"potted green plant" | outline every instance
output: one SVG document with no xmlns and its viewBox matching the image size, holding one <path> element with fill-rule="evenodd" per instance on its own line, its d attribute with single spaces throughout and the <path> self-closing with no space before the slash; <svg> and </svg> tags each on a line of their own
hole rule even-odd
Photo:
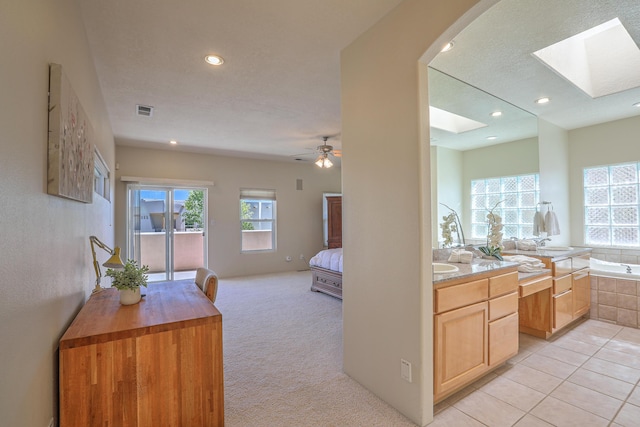
<svg viewBox="0 0 640 427">
<path fill-rule="evenodd" d="M 107 269 L 106 276 L 111 277 L 112 281 L 112 286 L 118 289 L 120 293 L 120 303 L 124 305 L 129 305 L 138 303 L 141 299 L 140 286 L 147 286 L 148 277 L 146 274 L 149 270 L 148 266 L 144 265 L 138 268 L 137 262 L 129 258 L 122 269 Z"/>
</svg>

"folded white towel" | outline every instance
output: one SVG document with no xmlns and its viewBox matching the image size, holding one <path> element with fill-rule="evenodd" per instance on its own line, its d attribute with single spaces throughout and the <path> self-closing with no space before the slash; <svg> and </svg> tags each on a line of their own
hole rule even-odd
<svg viewBox="0 0 640 427">
<path fill-rule="evenodd" d="M 545 231 L 545 223 L 543 215 L 541 212 L 536 210 L 536 212 L 533 219 L 533 235 L 538 236 L 540 235 L 540 233 Z"/>
<path fill-rule="evenodd" d="M 473 256 L 472 252 L 461 249 L 453 249 L 448 259 L 448 262 L 457 263 L 465 263 L 470 264 L 472 260 Z"/>
<path fill-rule="evenodd" d="M 522 240 L 517 241 L 516 246 L 518 250 L 531 251 L 533 251 L 537 249 L 536 241 L 528 239 L 524 239 Z"/>
<path fill-rule="evenodd" d="M 545 268 L 543 263 L 542 267 L 534 266 L 533 266 L 529 264 L 522 264 L 518 266 L 518 271 L 527 273 L 530 272 L 536 272 L 541 271 Z"/>
<path fill-rule="evenodd" d="M 534 268 L 540 269 L 545 268 L 545 264 L 541 260 L 537 258 L 520 255 L 514 255 L 510 256 L 502 256 L 505 261 L 515 262 L 521 265 L 525 265 Z M 540 270 L 535 270 L 538 271 Z"/>
<path fill-rule="evenodd" d="M 544 223 L 545 231 L 547 232 L 547 236 L 558 235 L 560 234 L 560 231 L 557 217 L 554 211 L 550 210 L 546 213 Z"/>
</svg>

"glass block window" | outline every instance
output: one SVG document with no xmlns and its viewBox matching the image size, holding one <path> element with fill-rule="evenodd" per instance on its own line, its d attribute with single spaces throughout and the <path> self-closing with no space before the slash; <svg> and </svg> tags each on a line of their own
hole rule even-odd
<svg viewBox="0 0 640 427">
<path fill-rule="evenodd" d="M 504 225 L 503 234 L 506 238 L 513 237 L 524 238 L 533 236 L 533 219 L 539 198 L 539 175 L 534 174 L 474 180 L 471 183 L 471 238 L 486 238 L 488 230 L 486 215 L 496 204 L 502 201 L 494 212 L 501 216 Z"/>
<path fill-rule="evenodd" d="M 640 163 L 627 163 L 615 165 L 601 166 L 584 169 L 585 244 L 604 246 L 640 246 L 640 222 L 639 173 Z"/>
</svg>

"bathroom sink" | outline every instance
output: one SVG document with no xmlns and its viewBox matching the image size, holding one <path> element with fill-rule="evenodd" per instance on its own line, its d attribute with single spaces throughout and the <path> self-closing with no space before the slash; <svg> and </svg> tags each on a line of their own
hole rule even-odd
<svg viewBox="0 0 640 427">
<path fill-rule="evenodd" d="M 539 250 L 544 251 L 569 251 L 574 249 L 573 247 L 563 246 L 543 246 L 539 248 Z"/>
<path fill-rule="evenodd" d="M 438 274 L 451 273 L 456 272 L 460 269 L 457 266 L 449 264 L 443 263 L 432 263 L 434 273 Z"/>
</svg>

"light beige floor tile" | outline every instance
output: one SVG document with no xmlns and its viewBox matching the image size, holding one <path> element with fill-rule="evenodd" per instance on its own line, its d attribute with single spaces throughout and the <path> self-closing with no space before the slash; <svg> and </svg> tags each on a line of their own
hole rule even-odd
<svg viewBox="0 0 640 427">
<path fill-rule="evenodd" d="M 632 390 L 634 385 L 617 379 L 606 376 L 602 374 L 581 368 L 568 378 L 569 382 L 583 386 L 595 391 L 599 392 L 620 400 L 624 401 Z"/>
<path fill-rule="evenodd" d="M 519 348 L 531 352 L 535 352 L 547 346 L 548 342 L 541 338 L 526 334 L 520 332 L 519 337 Z"/>
<path fill-rule="evenodd" d="M 501 375 L 504 377 L 543 393 L 548 394 L 560 384 L 562 380 L 553 376 L 536 370 L 527 366 L 520 364 L 518 364 L 510 370 Z"/>
<path fill-rule="evenodd" d="M 611 338 L 621 331 L 623 327 L 621 326 L 610 323 L 594 320 L 590 320 L 575 327 L 574 330 L 580 332 L 586 333 L 586 334 L 603 338 Z"/>
<path fill-rule="evenodd" d="M 608 342 L 609 338 L 598 337 L 598 336 L 588 334 L 580 331 L 573 330 L 564 335 L 569 338 L 585 343 L 591 344 L 600 347 L 604 345 Z"/>
<path fill-rule="evenodd" d="M 528 350 L 520 348 L 517 355 L 514 356 L 508 360 L 509 363 L 514 364 L 518 363 L 525 358 L 532 354 L 532 352 Z"/>
<path fill-rule="evenodd" d="M 513 406 L 526 412 L 530 410 L 543 399 L 546 395 L 519 383 L 515 382 L 503 377 L 500 377 L 483 386 L 480 390 Z"/>
<path fill-rule="evenodd" d="M 635 355 L 620 352 L 604 348 L 597 352 L 593 357 L 627 366 L 631 367 L 635 369 L 640 369 L 640 359 Z"/>
<path fill-rule="evenodd" d="M 528 357 L 519 363 L 520 365 L 524 365 L 545 373 L 564 379 L 570 376 L 577 368 L 576 366 L 554 359 L 540 355 L 536 353 Z"/>
<path fill-rule="evenodd" d="M 486 384 L 489 383 L 495 379 L 499 377 L 498 376 L 495 372 L 491 372 L 472 383 L 470 386 L 471 387 L 475 389 L 478 389 L 482 387 Z"/>
<path fill-rule="evenodd" d="M 622 426 L 629 427 L 638 427 L 640 424 L 640 407 L 633 405 L 627 402 L 622 408 L 619 413 L 616 417 L 614 421 L 618 424 Z"/>
<path fill-rule="evenodd" d="M 568 382 L 564 382 L 549 395 L 551 396 L 592 413 L 608 420 L 612 420 L 623 403 L 623 401 L 603 394 L 582 386 Z"/>
<path fill-rule="evenodd" d="M 626 366 L 593 357 L 582 366 L 582 368 L 595 372 L 623 381 L 634 384 L 640 380 L 640 370 Z"/>
<path fill-rule="evenodd" d="M 494 427 L 510 427 L 522 417 L 526 413 L 514 407 L 479 390 L 478 390 L 453 404 L 455 408 L 486 425 Z"/>
<path fill-rule="evenodd" d="M 580 366 L 588 360 L 590 356 L 584 354 L 569 350 L 565 349 L 554 344 L 551 344 L 542 349 L 535 354 L 539 355 L 544 356 L 564 362 L 572 365 L 578 367 Z"/>
<path fill-rule="evenodd" d="M 557 427 L 603 427 L 607 426 L 609 422 L 605 419 L 562 401 L 553 397 L 547 397 L 529 413 Z"/>
<path fill-rule="evenodd" d="M 640 344 L 640 329 L 625 327 L 615 337 L 616 340 L 621 340 L 637 344 Z"/>
<path fill-rule="evenodd" d="M 590 356 L 596 353 L 606 341 L 604 338 L 602 344 L 597 345 L 581 341 L 575 336 L 573 336 L 568 333 L 553 342 L 552 344 L 559 347 Z"/>
<path fill-rule="evenodd" d="M 640 406 L 640 386 L 637 386 L 627 400 L 627 403 L 630 403 L 637 406 Z"/>
<path fill-rule="evenodd" d="M 608 349 L 625 353 L 636 355 L 640 354 L 640 344 L 631 343 L 626 341 L 618 340 L 614 338 L 607 343 L 604 347 Z"/>
<path fill-rule="evenodd" d="M 433 427 L 482 427 L 484 425 L 453 407 L 448 407 L 434 417 L 434 421 L 428 426 Z"/>
<path fill-rule="evenodd" d="M 546 422 L 532 415 L 528 414 L 515 424 L 514 427 L 552 427 L 553 425 Z"/>
</svg>

